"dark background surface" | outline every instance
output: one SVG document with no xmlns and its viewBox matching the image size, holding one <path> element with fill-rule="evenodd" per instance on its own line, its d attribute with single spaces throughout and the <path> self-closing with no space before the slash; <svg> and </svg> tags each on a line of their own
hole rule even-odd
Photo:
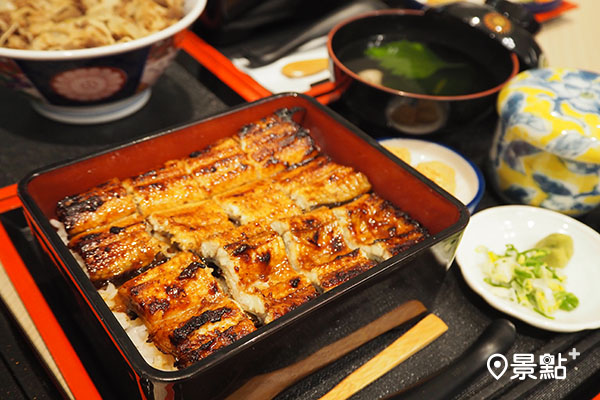
<svg viewBox="0 0 600 400">
<path fill-rule="evenodd" d="M 147 105 L 136 114 L 116 122 L 87 126 L 74 126 L 53 122 L 37 114 L 25 99 L 0 88 L 0 187 L 15 183 L 33 170 L 57 162 L 79 157 L 124 142 L 221 112 L 242 100 L 185 54 L 181 54 L 177 61 L 158 82 Z M 561 398 L 588 399 L 600 392 L 600 330 L 561 334 L 539 330 L 512 319 L 517 328 L 517 340 L 506 356 L 518 353 L 551 354 L 566 353 L 574 347 L 582 354 L 575 360 L 568 359 L 566 381 L 510 380 L 508 373 L 496 382 L 487 371 L 480 373 L 457 398 L 509 398 L 556 399 Z M 375 399 L 391 394 L 437 371 L 457 358 L 479 335 L 492 320 L 505 316 L 489 306 L 466 285 L 457 266 L 452 265 L 432 310 L 448 324 L 449 330 L 432 344 L 353 397 L 357 399 Z M 1 307 L 0 330 L 2 363 L 0 363 L 0 398 L 56 398 L 59 393 L 5 309 Z M 324 394 L 339 381 L 403 333 L 406 326 L 391 331 L 296 384 L 281 394 L 278 399 L 314 399 Z M 490 113 L 486 118 L 462 130 L 424 138 L 451 146 L 467 156 L 484 171 L 495 124 L 495 113 Z M 1 220 L 7 227 L 28 265 L 36 262 L 22 215 L 17 211 L 2 216 Z M 503 203 L 488 187 L 480 205 L 480 209 Z M 359 121 L 353 121 L 374 137 L 390 137 L 393 133 L 371 127 Z M 600 210 L 596 210 L 581 219 L 596 230 L 600 229 Z M 352 120 L 342 103 L 330 106 Z M 92 368 L 93 360 L 86 360 L 85 364 Z"/>
</svg>

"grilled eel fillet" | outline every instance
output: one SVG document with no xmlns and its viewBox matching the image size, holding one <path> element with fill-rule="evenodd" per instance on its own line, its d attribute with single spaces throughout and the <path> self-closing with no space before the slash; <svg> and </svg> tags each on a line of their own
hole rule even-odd
<svg viewBox="0 0 600 400">
<path fill-rule="evenodd" d="M 245 126 L 236 135 L 222 139 L 213 144 L 182 159 L 167 161 L 161 167 L 121 181 L 115 178 L 80 194 L 65 197 L 57 204 L 57 216 L 71 236 L 92 228 L 96 228 L 132 214 L 138 209 L 144 217 L 149 214 L 204 199 L 256 180 L 263 176 L 269 176 L 283 169 L 294 166 L 316 156 L 318 148 L 306 131 L 291 119 L 293 112 L 282 108 L 272 115 Z"/>
<path fill-rule="evenodd" d="M 130 279 L 120 290 L 121 296 L 145 321 L 158 348 L 175 356 L 179 366 L 185 366 L 253 330 L 254 326 L 242 310 L 253 312 L 267 324 L 318 294 L 309 279 L 324 290 L 329 290 L 374 265 L 424 238 L 426 231 L 392 205 L 369 192 L 371 188 L 366 176 L 350 167 L 337 164 L 325 156 L 318 156 L 318 148 L 306 131 L 292 120 L 293 110 L 279 110 L 274 114 L 247 125 L 238 132 L 182 159 L 168 161 L 159 168 L 122 181 L 114 179 L 78 195 L 67 197 L 58 203 L 57 213 L 70 235 L 69 247 L 83 257 L 92 282 L 99 287 L 109 280 L 118 285 Z M 225 277 L 234 301 L 225 296 L 200 260 L 188 251 L 199 253 L 215 262 Z M 175 247 L 184 251 L 167 261 L 166 255 Z M 351 203 L 333 209 L 315 208 L 325 205 L 334 206 L 354 199 Z M 148 223 L 166 240 L 152 236 Z M 274 226 L 282 236 L 271 230 L 274 220 L 281 224 Z"/>
<path fill-rule="evenodd" d="M 213 222 L 211 228 L 197 224 L 207 215 L 198 215 L 195 222 L 192 216 L 174 215 L 167 221 L 168 210 L 177 209 L 184 205 L 192 205 L 202 200 L 258 179 L 258 169 L 271 171 L 273 159 L 285 167 L 313 156 L 317 150 L 311 138 L 290 119 L 281 117 L 285 112 L 281 110 L 276 118 L 265 118 L 252 125 L 260 128 L 242 135 L 225 138 L 183 159 L 168 161 L 158 168 L 121 181 L 115 178 L 84 193 L 67 197 L 58 203 L 57 213 L 71 237 L 82 232 L 109 225 L 119 219 L 139 211 L 145 217 L 162 233 L 171 238 L 183 249 L 193 250 L 199 247 L 199 243 L 210 228 L 215 233 L 233 228 L 232 223 L 223 219 Z M 223 204 L 227 204 L 231 215 L 243 223 L 261 218 L 277 210 L 273 217 L 288 211 L 292 214 L 300 213 L 299 209 L 282 193 L 269 190 L 268 185 L 258 185 L 255 189 L 247 193 L 250 197 L 243 199 L 232 193 Z M 115 269 L 115 277 L 110 276 L 111 269 L 97 266 L 98 262 L 86 252 L 83 257 L 93 278 L 98 282 L 117 281 L 123 272 L 120 268 Z M 269 198 L 273 207 L 270 211 L 266 205 L 260 206 L 264 198 Z M 242 149 L 241 144 L 253 155 L 253 162 Z M 268 147 L 268 157 L 258 148 L 263 145 Z M 147 262 L 145 252 L 138 264 Z M 234 213 L 233 209 L 243 210 L 243 214 Z M 95 271 L 102 271 L 97 280 Z M 135 264 L 134 260 L 129 260 L 127 265 Z M 151 242 L 146 236 L 143 242 Z M 131 250 L 127 257 L 133 257 Z"/>
<path fill-rule="evenodd" d="M 126 282 L 119 288 L 118 293 L 121 302 L 140 317 L 148 328 L 150 340 L 163 352 L 173 355 L 176 360 L 175 366 L 181 368 L 189 365 L 232 343 L 256 329 L 253 323 L 236 302 L 227 297 L 220 288 L 210 269 L 200 258 L 189 252 L 180 252 L 172 258 Z"/>
<path fill-rule="evenodd" d="M 366 176 L 350 167 L 337 164 L 325 156 L 320 156 L 304 164 L 276 175 L 274 179 L 282 189 L 286 193 L 304 210 L 309 210 L 322 205 L 334 204 L 348 201 L 370 190 L 371 186 Z"/>
<path fill-rule="evenodd" d="M 352 250 L 344 238 L 342 230 L 337 221 L 333 212 L 328 207 L 322 207 L 313 211 L 300 215 L 273 222 L 270 226 L 282 236 L 290 262 L 295 270 L 307 276 L 313 284 L 317 285 L 324 290 L 329 290 L 377 264 L 369 259 L 360 249 Z"/>
<path fill-rule="evenodd" d="M 238 133 L 241 148 L 249 157 L 252 162 L 256 164 L 262 178 L 269 177 L 292 166 L 300 164 L 317 156 L 319 150 L 307 130 L 303 128 L 292 119 L 293 114 L 299 110 L 281 109 L 271 115 L 242 127 Z"/>
<path fill-rule="evenodd" d="M 154 213 L 148 217 L 148 221 L 153 227 L 156 232 L 162 235 L 175 244 L 181 249 L 184 250 L 199 252 L 202 242 L 216 235 L 222 234 L 228 231 L 232 231 L 236 226 L 229 220 L 228 216 L 218 204 L 212 199 L 208 199 L 201 202 L 182 206 L 177 208 L 167 210 Z"/>
<path fill-rule="evenodd" d="M 132 195 L 138 208 L 142 215 L 147 216 L 153 212 L 170 208 L 186 203 L 198 201 L 207 197 L 207 193 L 201 188 L 192 175 L 187 173 L 182 162 L 177 160 L 167 162 L 161 167 L 130 178 L 123 181 L 123 184 Z"/>
<path fill-rule="evenodd" d="M 114 178 L 87 191 L 76 195 L 68 196 L 58 202 L 56 212 L 59 219 L 64 225 L 66 230 L 71 237 L 81 232 L 107 224 L 132 214 L 137 210 L 132 196 L 128 194 L 125 188 L 118 179 Z"/>
<path fill-rule="evenodd" d="M 168 250 L 168 245 L 152 236 L 148 231 L 147 224 L 139 214 L 134 214 L 104 226 L 81 233 L 70 239 L 69 246 L 73 251 L 80 255 L 84 262 L 91 281 L 98 287 L 103 287 L 107 282 L 112 282 L 118 285 L 143 270 L 149 268 L 164 258 Z"/>
<path fill-rule="evenodd" d="M 256 167 L 250 161 L 248 157 L 242 150 L 237 138 L 227 137 L 216 142 L 199 151 L 191 153 L 188 157 L 183 159 L 184 167 L 188 173 L 192 175 L 197 183 L 210 197 L 226 191 L 243 184 L 257 180 L 259 177 Z"/>
<path fill-rule="evenodd" d="M 264 220 L 272 220 L 280 217 L 300 214 L 302 211 L 283 191 L 279 190 L 276 184 L 270 180 L 261 180 L 234 189 L 221 195 L 215 197 L 215 201 L 223 208 L 230 218 L 243 225 L 253 221 Z"/>
<path fill-rule="evenodd" d="M 317 296 L 316 289 L 312 286 L 307 278 L 297 272 L 291 267 L 287 258 L 283 241 L 277 233 L 270 229 L 256 224 L 253 228 L 241 227 L 243 233 L 235 232 L 204 242 L 202 248 L 204 257 L 212 255 L 212 259 L 222 271 L 232 296 L 245 310 L 258 316 L 264 323 L 268 323 L 281 316 L 307 301 Z"/>
<path fill-rule="evenodd" d="M 361 248 L 371 260 L 383 261 L 405 250 L 428 237 L 427 230 L 390 202 L 381 198 L 374 193 L 366 194 L 351 202 L 342 206 L 334 208 L 333 211 L 344 233 L 344 237 L 352 248 Z"/>
<path fill-rule="evenodd" d="M 317 278 L 317 283 L 325 292 L 339 285 L 377 265 L 377 262 L 369 259 L 366 254 L 360 249 L 356 249 L 346 254 L 340 255 L 331 261 L 313 268 L 313 272 Z"/>
</svg>

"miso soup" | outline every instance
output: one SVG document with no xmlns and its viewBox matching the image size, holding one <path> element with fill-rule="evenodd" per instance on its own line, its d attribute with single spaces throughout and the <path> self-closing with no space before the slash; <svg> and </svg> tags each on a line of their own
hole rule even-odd
<svg viewBox="0 0 600 400">
<path fill-rule="evenodd" d="M 373 83 L 393 89 L 412 93 L 443 96 L 463 95 L 480 92 L 494 87 L 501 82 L 494 82 L 488 71 L 474 59 L 457 50 L 446 47 L 438 43 L 428 43 L 400 38 L 387 37 L 383 40 L 379 36 L 351 43 L 339 50 L 338 55 L 341 62 L 363 79 Z"/>
</svg>

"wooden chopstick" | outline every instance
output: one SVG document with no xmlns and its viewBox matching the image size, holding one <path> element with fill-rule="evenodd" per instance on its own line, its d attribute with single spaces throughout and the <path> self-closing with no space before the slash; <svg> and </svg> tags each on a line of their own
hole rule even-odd
<svg viewBox="0 0 600 400">
<path fill-rule="evenodd" d="M 345 378 L 331 390 L 322 397 L 321 400 L 337 400 L 346 399 L 362 389 L 432 342 L 446 331 L 448 327 L 440 318 L 433 314 L 429 314 L 404 334 L 375 356 Z"/>
<path fill-rule="evenodd" d="M 324 347 L 303 359 L 289 366 L 264 374 L 255 377 L 227 397 L 227 400 L 270 400 L 283 390 L 302 378 L 332 362 L 369 341 L 382 334 L 427 311 L 426 307 L 419 300 L 409 300 L 345 337 Z"/>
</svg>

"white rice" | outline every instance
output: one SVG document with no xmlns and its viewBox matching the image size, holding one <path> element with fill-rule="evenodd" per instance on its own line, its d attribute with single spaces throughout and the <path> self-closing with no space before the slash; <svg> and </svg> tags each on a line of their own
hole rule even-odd
<svg viewBox="0 0 600 400">
<path fill-rule="evenodd" d="M 148 341 L 148 331 L 141 318 L 131 319 L 126 313 L 115 310 L 117 304 L 115 298 L 118 292 L 114 284 L 110 283 L 105 287 L 98 290 L 98 292 L 112 312 L 115 317 L 134 344 L 146 362 L 153 367 L 160 370 L 169 371 L 177 370 L 174 366 L 175 360 L 173 356 L 162 353 L 155 345 Z M 63 242 L 68 246 L 68 235 L 64 226 L 61 222 L 55 219 L 51 219 L 50 223 L 57 231 L 57 233 Z M 89 276 L 83 260 L 80 255 L 70 250 L 71 253 L 85 273 Z"/>
<path fill-rule="evenodd" d="M 175 361 L 171 355 L 165 354 L 160 351 L 150 342 L 148 342 L 148 331 L 141 318 L 132 319 L 124 312 L 115 311 L 117 290 L 114 284 L 110 283 L 105 287 L 97 291 L 107 304 L 142 356 L 147 363 L 157 369 L 168 371 L 173 371 L 177 369 L 173 366 Z"/>
</svg>

